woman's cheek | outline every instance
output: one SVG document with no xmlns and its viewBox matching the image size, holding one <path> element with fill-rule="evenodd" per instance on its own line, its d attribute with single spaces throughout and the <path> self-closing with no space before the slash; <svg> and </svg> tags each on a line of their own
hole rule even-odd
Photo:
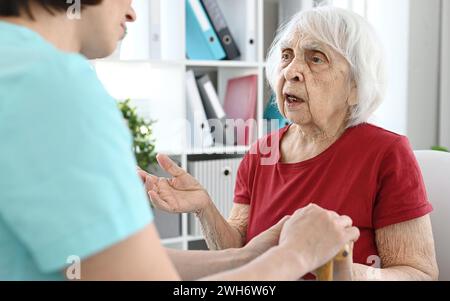
<svg viewBox="0 0 450 301">
<path fill-rule="evenodd" d="M 308 103 L 309 112 L 310 112 L 312 120 L 318 125 L 323 124 L 327 117 L 327 109 L 325 105 L 319 101 L 315 101 L 313 100 Z"/>
</svg>

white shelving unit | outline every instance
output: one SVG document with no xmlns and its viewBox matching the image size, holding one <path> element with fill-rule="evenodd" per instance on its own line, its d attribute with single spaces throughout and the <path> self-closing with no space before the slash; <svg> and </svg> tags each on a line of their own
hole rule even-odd
<svg viewBox="0 0 450 301">
<path fill-rule="evenodd" d="M 223 101 L 227 82 L 229 78 L 253 74 L 258 75 L 258 95 L 256 113 L 259 137 L 263 136 L 262 122 L 264 109 L 270 96 L 265 77 L 265 57 L 282 17 L 282 6 L 290 3 L 298 6 L 301 0 L 218 0 L 229 27 L 242 53 L 242 58 L 255 57 L 250 61 L 241 59 L 230 61 L 194 61 L 186 59 L 185 16 L 185 0 L 162 0 L 158 16 L 161 28 L 161 42 L 162 54 L 160 59 L 153 59 L 148 52 L 150 48 L 148 44 L 150 38 L 151 16 L 155 17 L 155 12 L 148 12 L 150 0 L 135 0 L 134 5 L 139 20 L 134 24 L 130 24 L 128 37 L 121 43 L 126 50 L 126 57 L 120 58 L 117 52 L 113 57 L 93 62 L 99 77 L 111 95 L 119 100 L 130 98 L 136 105 L 139 111 L 147 117 L 157 121 L 154 127 L 157 152 L 168 154 L 175 158 L 183 168 L 187 169 L 190 156 L 229 155 L 244 155 L 249 147 L 216 147 L 205 149 L 190 149 L 186 147 L 185 138 L 186 107 L 185 78 L 186 71 L 191 70 L 198 74 L 212 73 L 219 97 Z M 163 243 L 169 247 L 188 249 L 189 242 L 197 241 L 203 238 L 191 236 L 188 232 L 188 214 L 181 214 L 181 230 L 179 236 L 163 239 Z M 254 14 L 256 33 L 256 46 L 252 55 L 246 54 L 245 40 L 249 16 L 241 13 Z M 248 11 L 249 1 L 255 1 L 255 11 Z M 303 0 L 304 5 L 311 5 L 312 0 Z"/>
</svg>

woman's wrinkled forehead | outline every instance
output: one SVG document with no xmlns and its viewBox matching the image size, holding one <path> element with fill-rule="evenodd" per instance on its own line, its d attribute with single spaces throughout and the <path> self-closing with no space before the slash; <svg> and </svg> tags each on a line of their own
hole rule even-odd
<svg viewBox="0 0 450 301">
<path fill-rule="evenodd" d="M 287 49 L 294 49 L 315 50 L 322 49 L 330 47 L 330 45 L 328 45 L 322 41 L 310 34 L 303 33 L 299 31 L 292 31 L 287 34 L 284 38 L 280 40 L 280 50 Z"/>
</svg>

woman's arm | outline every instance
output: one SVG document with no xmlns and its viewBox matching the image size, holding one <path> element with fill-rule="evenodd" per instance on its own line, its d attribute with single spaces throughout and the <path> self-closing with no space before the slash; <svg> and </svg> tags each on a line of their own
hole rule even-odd
<svg viewBox="0 0 450 301">
<path fill-rule="evenodd" d="M 354 264 L 353 269 L 353 280 L 381 280 L 385 281 L 394 280 L 437 280 L 439 272 L 436 259 L 432 229 L 429 215 L 409 221 L 389 226 L 376 231 L 376 241 L 381 261 L 381 269 Z"/>
<path fill-rule="evenodd" d="M 286 217 L 269 229 L 265 231 L 256 237 L 244 247 L 239 249 L 233 248 L 217 251 L 185 251 L 166 249 L 178 272 L 183 280 L 195 280 L 206 276 L 223 272 L 227 270 L 235 269 L 246 264 L 261 255 L 274 246 L 278 245 L 280 233 L 283 226 L 287 219 Z"/>
<path fill-rule="evenodd" d="M 211 205 L 207 207 L 197 215 L 202 226 L 202 230 L 209 249 L 214 250 L 218 250 L 232 248 L 239 248 L 243 246 L 245 242 L 247 228 L 250 208 L 250 205 L 234 204 L 228 221 L 224 219 L 212 202 Z"/>
<path fill-rule="evenodd" d="M 239 267 L 246 264 L 254 258 L 252 253 L 242 249 L 230 249 L 218 251 L 186 251 L 167 249 L 166 250 L 175 267 L 180 275 L 182 280 L 189 281 L 195 280 L 210 275 Z"/>
<path fill-rule="evenodd" d="M 211 272 L 223 271 L 223 272 L 202 280 L 294 280 L 329 261 L 347 242 L 357 240 L 359 233 L 358 229 L 351 226 L 351 220 L 347 217 L 342 217 L 315 206 L 309 206 L 298 211 L 288 220 L 284 219 L 276 225 L 250 242 L 244 249 L 215 252 L 207 251 L 193 253 L 173 252 L 171 256 L 176 261 L 175 265 L 185 269 L 181 272 L 191 278 L 199 275 L 199 269 L 203 268 Z M 155 226 L 151 223 L 145 229 L 121 242 L 82 261 L 81 266 L 81 280 L 179 280 L 180 278 L 168 255 L 162 247 Z M 244 251 L 248 251 L 251 257 L 256 257 L 261 252 L 266 252 L 254 260 L 240 267 L 229 271 L 224 271 L 231 265 L 238 266 L 248 259 L 245 255 L 227 264 L 225 260 L 230 260 L 233 255 L 245 254 Z M 212 269 L 206 265 L 212 265 L 216 270 Z M 275 247 L 270 247 L 276 243 L 280 244 Z M 299 238 L 298 233 L 304 233 Z M 185 260 L 191 260 L 188 264 Z M 193 271 L 188 270 L 193 267 Z"/>
<path fill-rule="evenodd" d="M 285 222 L 280 234 L 279 241 L 279 245 L 270 249 L 262 255 L 249 263 L 239 268 L 221 273 L 202 280 L 213 280 L 274 281 L 298 280 L 307 273 L 312 271 L 323 265 L 335 256 L 342 248 L 346 244 L 357 240 L 359 236 L 359 230 L 351 226 L 352 222 L 350 218 L 345 216 L 340 216 L 333 212 L 321 208 L 315 205 L 310 205 L 295 212 L 292 217 Z M 252 244 L 253 239 L 246 247 Z M 299 237 L 298 233 L 303 233 Z"/>
</svg>

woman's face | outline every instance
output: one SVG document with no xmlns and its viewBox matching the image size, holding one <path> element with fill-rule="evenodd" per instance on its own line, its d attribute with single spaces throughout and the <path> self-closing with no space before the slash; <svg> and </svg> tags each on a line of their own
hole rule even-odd
<svg viewBox="0 0 450 301">
<path fill-rule="evenodd" d="M 357 89 L 351 75 L 350 65 L 345 58 L 331 47 L 309 37 L 298 34 L 290 41 L 281 46 L 281 60 L 278 70 L 278 79 L 276 88 L 277 100 L 280 111 L 295 124 L 306 126 L 313 125 L 325 131 L 342 126 L 348 115 L 349 107 L 356 104 Z"/>
<path fill-rule="evenodd" d="M 136 18 L 135 12 L 131 6 L 133 0 L 103 0 L 100 5 L 90 6 L 86 6 L 81 15 L 81 21 L 82 47 L 81 52 L 89 58 L 100 58 L 108 56 L 113 53 L 119 41 L 125 38 L 127 22 L 133 22 Z"/>
</svg>

